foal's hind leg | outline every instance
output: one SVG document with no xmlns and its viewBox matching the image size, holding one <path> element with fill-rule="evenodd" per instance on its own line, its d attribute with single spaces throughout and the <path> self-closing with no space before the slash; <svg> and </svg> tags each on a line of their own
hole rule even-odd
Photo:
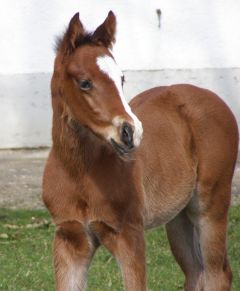
<svg viewBox="0 0 240 291">
<path fill-rule="evenodd" d="M 231 269 L 227 258 L 226 243 L 227 221 L 227 214 L 230 201 L 231 185 L 229 181 L 224 182 L 223 178 L 221 182 L 217 182 L 212 186 L 202 184 L 199 188 L 200 192 L 197 198 L 198 214 L 195 218 L 199 230 L 201 253 L 202 253 L 204 270 L 204 291 L 229 291 L 231 287 L 232 277 Z"/>
<path fill-rule="evenodd" d="M 185 284 L 185 290 L 190 291 L 202 291 L 203 286 L 203 282 L 202 271 L 203 271 L 201 254 L 198 243 L 198 237 L 193 225 L 186 214 L 185 209 L 166 225 L 167 234 L 171 249 L 176 259 L 185 275 L 186 279 Z"/>
</svg>

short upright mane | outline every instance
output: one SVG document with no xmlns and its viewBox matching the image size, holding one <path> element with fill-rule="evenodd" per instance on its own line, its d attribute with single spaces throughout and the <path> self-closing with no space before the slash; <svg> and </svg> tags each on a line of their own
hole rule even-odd
<svg viewBox="0 0 240 291">
<path fill-rule="evenodd" d="M 97 45 L 97 44 L 94 40 L 92 36 L 93 36 L 93 32 L 86 32 L 85 35 L 81 36 L 78 36 L 75 43 L 76 47 L 77 48 L 84 45 Z M 57 53 L 61 50 L 62 44 L 64 40 L 64 37 L 66 33 L 65 31 L 62 35 L 56 37 L 55 43 L 54 45 L 54 49 L 55 53 Z"/>
</svg>

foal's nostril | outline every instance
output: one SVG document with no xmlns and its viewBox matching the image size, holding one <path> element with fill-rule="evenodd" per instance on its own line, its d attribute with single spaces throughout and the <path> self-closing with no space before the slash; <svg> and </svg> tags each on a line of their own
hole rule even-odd
<svg viewBox="0 0 240 291">
<path fill-rule="evenodd" d="M 129 124 L 125 122 L 124 122 L 122 126 L 121 137 L 122 142 L 130 149 L 131 148 L 133 148 L 133 130 L 130 124 Z"/>
</svg>

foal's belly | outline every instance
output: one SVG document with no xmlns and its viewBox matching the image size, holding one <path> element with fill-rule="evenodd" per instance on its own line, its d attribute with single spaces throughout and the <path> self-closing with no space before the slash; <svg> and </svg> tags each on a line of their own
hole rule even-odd
<svg viewBox="0 0 240 291">
<path fill-rule="evenodd" d="M 146 194 L 145 198 L 144 219 L 144 224 L 146 229 L 150 229 L 162 224 L 166 224 L 170 221 L 184 208 L 185 208 L 188 203 L 191 199 L 193 194 L 193 188 L 191 187 L 188 192 L 182 193 L 176 193 L 176 195 L 171 195 L 174 193 L 150 193 Z"/>
<path fill-rule="evenodd" d="M 193 195 L 196 182 L 196 170 L 190 165 L 179 161 L 174 166 L 168 161 L 171 166 L 170 168 L 166 167 L 166 171 L 162 171 L 158 168 L 154 168 L 150 171 L 147 162 L 145 169 L 143 178 L 144 202 L 144 223 L 146 228 L 151 228 L 161 224 L 166 224 L 176 216 L 181 210 L 187 206 Z M 157 169 L 154 172 L 153 169 Z"/>
</svg>

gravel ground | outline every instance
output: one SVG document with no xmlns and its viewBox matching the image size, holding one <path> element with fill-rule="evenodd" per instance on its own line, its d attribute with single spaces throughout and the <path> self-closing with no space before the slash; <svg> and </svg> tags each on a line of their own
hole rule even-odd
<svg viewBox="0 0 240 291">
<path fill-rule="evenodd" d="M 37 208 L 44 208 L 43 204 L 41 200 L 41 191 L 42 175 L 45 163 L 49 150 L 47 149 L 36 150 L 0 150 L 0 207 L 13 208 L 11 209 L 22 208 L 30 209 Z M 239 154 L 238 162 L 235 171 L 232 189 L 232 204 L 240 204 L 240 156 Z"/>
<path fill-rule="evenodd" d="M 47 158 L 49 150 L 43 149 L 45 150 L 4 150 L 0 151 L 0 207 L 13 208 L 25 208 L 29 209 L 36 208 L 44 208 L 43 204 L 41 200 L 41 192 L 42 176 L 45 162 Z"/>
</svg>

